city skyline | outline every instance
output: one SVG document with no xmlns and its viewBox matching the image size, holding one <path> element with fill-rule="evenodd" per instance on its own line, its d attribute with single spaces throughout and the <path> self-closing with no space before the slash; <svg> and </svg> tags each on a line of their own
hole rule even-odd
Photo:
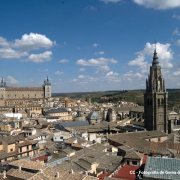
<svg viewBox="0 0 180 180">
<path fill-rule="evenodd" d="M 1 19 L 0 30 L 0 67 L 1 75 L 7 82 L 7 86 L 12 86 L 19 87 L 23 86 L 36 87 L 42 86 L 44 79 L 48 76 L 52 85 L 52 92 L 78 92 L 141 89 L 145 89 L 145 81 L 148 76 L 152 60 L 154 48 L 154 44 L 157 40 L 156 47 L 163 76 L 166 82 L 166 88 L 180 88 L 180 64 L 179 60 L 180 38 L 179 26 L 180 16 L 179 10 L 180 6 L 180 2 L 176 0 L 169 1 L 143 0 L 132 0 L 128 1 L 118 0 L 94 0 L 80 1 L 76 2 L 72 0 L 56 1 L 58 0 L 48 1 L 11 1 L 4 1 L 0 3 L 0 15 Z"/>
</svg>

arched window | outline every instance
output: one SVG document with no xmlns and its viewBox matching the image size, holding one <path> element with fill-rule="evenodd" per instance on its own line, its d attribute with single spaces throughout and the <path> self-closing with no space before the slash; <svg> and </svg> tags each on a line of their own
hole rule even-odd
<svg viewBox="0 0 180 180">
<path fill-rule="evenodd" d="M 161 103 L 164 104 L 164 99 L 163 100 L 162 98 Z"/>
</svg>

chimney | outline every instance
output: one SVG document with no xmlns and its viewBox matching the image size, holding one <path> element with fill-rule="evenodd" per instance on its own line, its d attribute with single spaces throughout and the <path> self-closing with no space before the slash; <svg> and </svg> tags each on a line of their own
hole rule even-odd
<svg viewBox="0 0 180 180">
<path fill-rule="evenodd" d="M 85 171 L 85 175 L 88 176 L 88 171 Z"/>
<path fill-rule="evenodd" d="M 43 170 L 42 169 L 38 170 L 41 172 L 39 173 L 43 173 Z"/>
<path fill-rule="evenodd" d="M 70 174 L 73 174 L 73 169 L 71 169 L 70 172 Z"/>
<path fill-rule="evenodd" d="M 59 172 L 56 172 L 56 177 L 59 178 Z"/>
<path fill-rule="evenodd" d="M 18 166 L 19 171 L 21 171 L 21 166 Z"/>
</svg>

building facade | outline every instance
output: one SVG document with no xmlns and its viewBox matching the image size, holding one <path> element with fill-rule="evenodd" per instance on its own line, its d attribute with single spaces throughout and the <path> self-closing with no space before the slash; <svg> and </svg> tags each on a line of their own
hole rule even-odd
<svg viewBox="0 0 180 180">
<path fill-rule="evenodd" d="M 42 98 L 47 98 L 51 97 L 51 82 L 50 84 L 49 80 L 47 76 L 47 80 L 44 80 L 44 83 L 42 87 L 9 87 L 6 85 L 6 81 L 2 78 L 0 86 L 0 99 L 28 99 L 33 98 L 37 99 Z"/>
<path fill-rule="evenodd" d="M 162 131 L 167 132 L 168 128 L 167 108 L 168 106 L 168 93 L 166 92 L 165 85 L 165 81 L 161 73 L 161 67 L 159 64 L 156 49 L 155 47 L 153 59 L 152 66 L 150 66 L 150 74 L 146 80 L 146 91 L 144 94 L 144 103 L 145 123 L 145 128 L 148 130 L 158 130 Z"/>
</svg>

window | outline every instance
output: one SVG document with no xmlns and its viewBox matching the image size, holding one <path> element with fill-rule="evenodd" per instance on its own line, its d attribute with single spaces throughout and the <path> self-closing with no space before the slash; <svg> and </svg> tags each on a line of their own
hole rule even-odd
<svg viewBox="0 0 180 180">
<path fill-rule="evenodd" d="M 132 165 L 137 165 L 137 161 L 132 161 Z"/>
<path fill-rule="evenodd" d="M 12 153 L 13 149 L 13 148 L 11 148 L 10 150 Z"/>
<path fill-rule="evenodd" d="M 22 147 L 20 147 L 20 152 L 22 152 Z"/>
<path fill-rule="evenodd" d="M 27 150 L 29 150 L 29 146 L 27 146 Z"/>
</svg>

